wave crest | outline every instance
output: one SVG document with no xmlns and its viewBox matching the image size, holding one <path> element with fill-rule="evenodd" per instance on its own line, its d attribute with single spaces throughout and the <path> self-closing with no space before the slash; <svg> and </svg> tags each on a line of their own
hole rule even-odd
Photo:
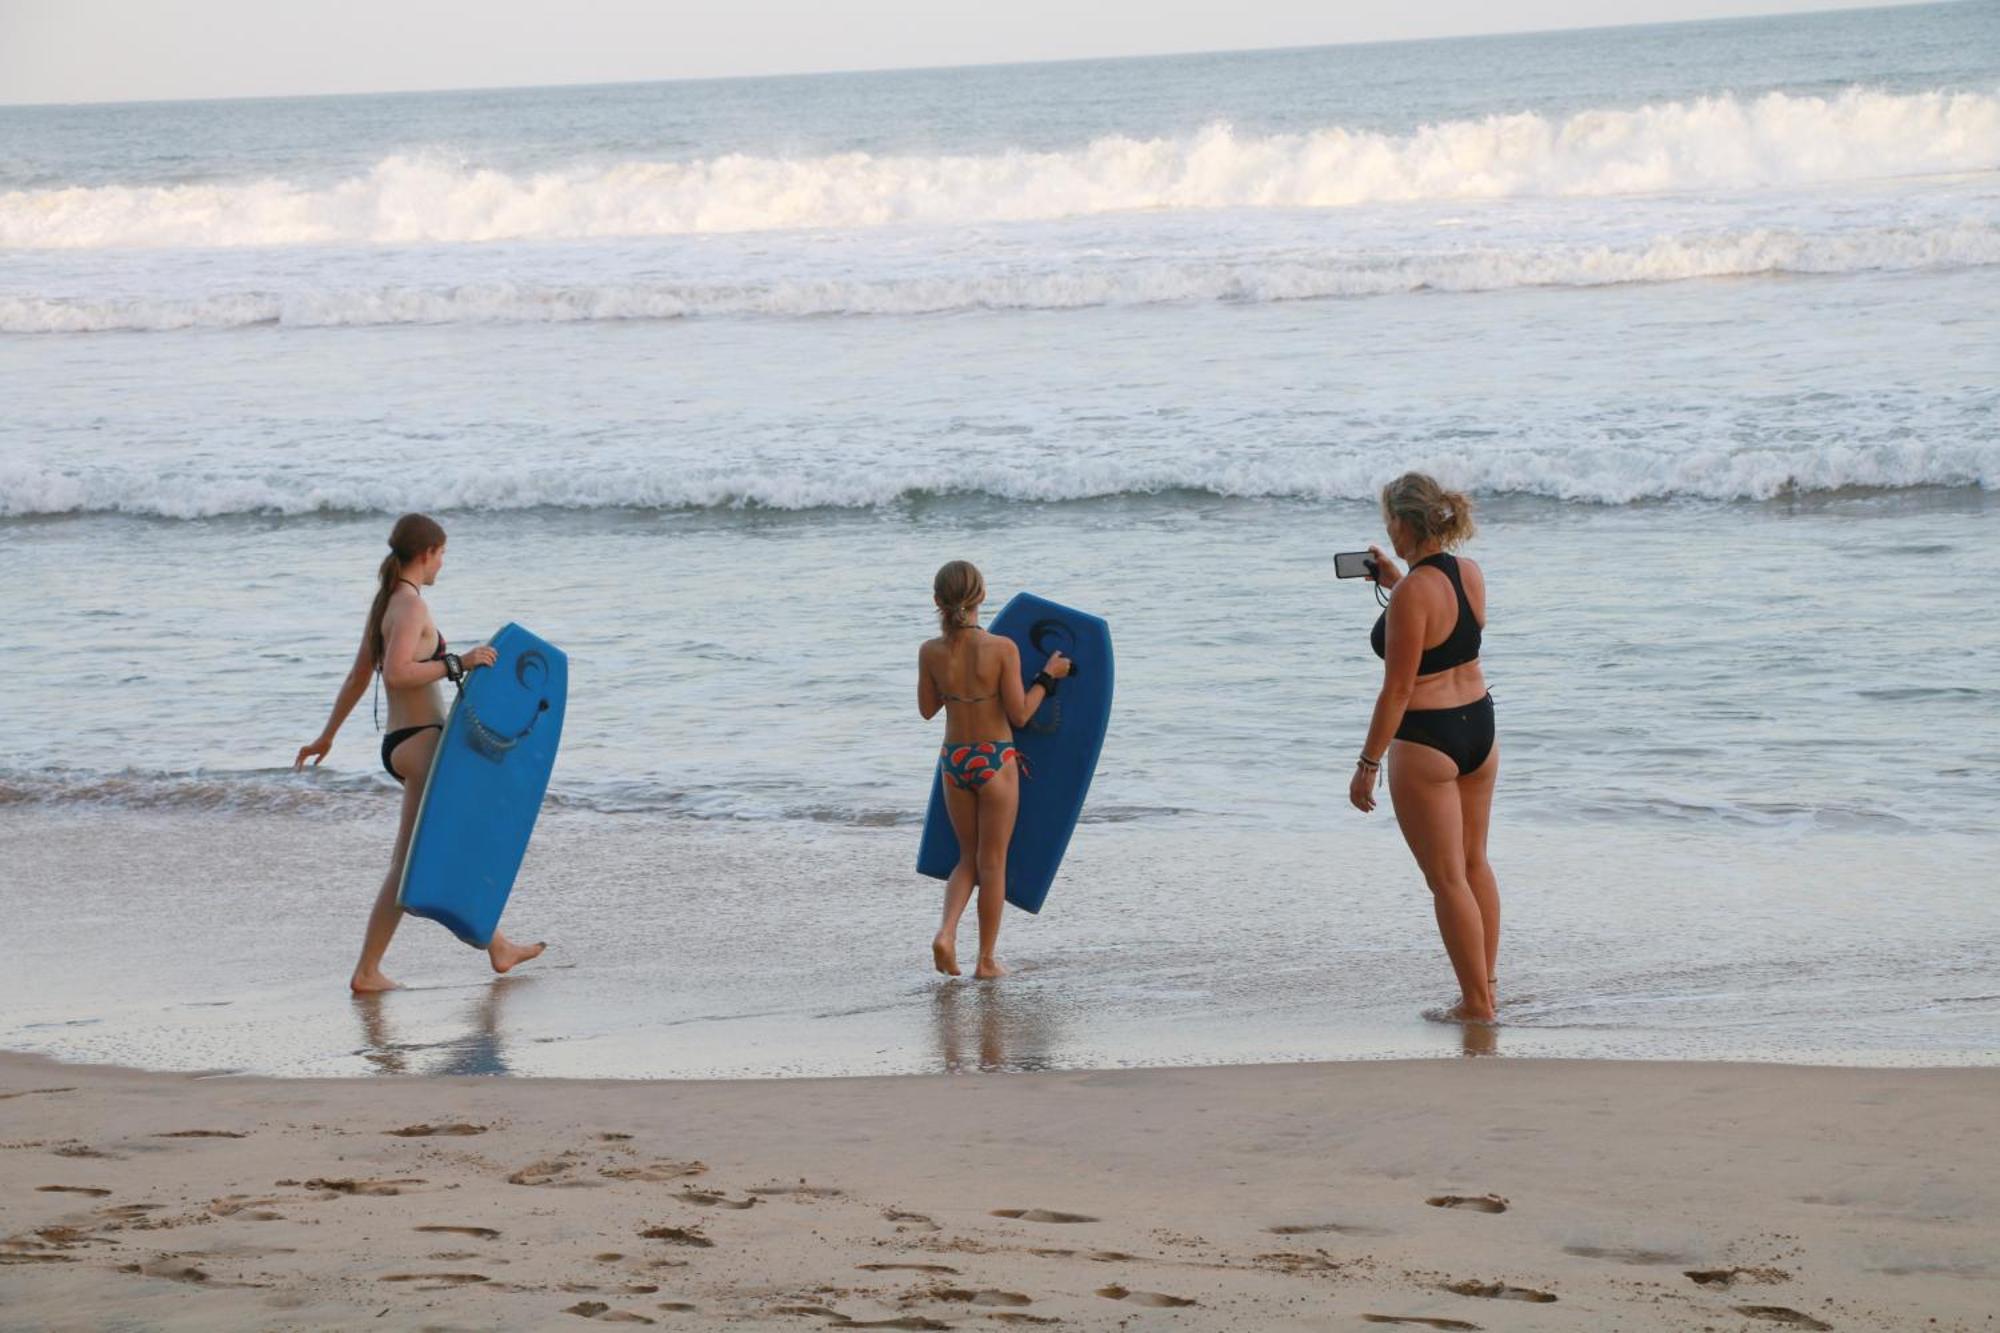
<svg viewBox="0 0 2000 1333">
<path fill-rule="evenodd" d="M 965 464 L 941 483 L 936 459 L 860 469 L 831 467 L 811 472 L 775 463 L 700 470 L 672 463 L 555 468 L 519 466 L 460 471 L 446 479 L 289 478 L 276 471 L 203 476 L 182 470 L 127 468 L 79 473 L 42 465 L 0 464 L 0 518 L 109 514 L 183 520 L 249 515 L 396 514 L 412 507 L 434 512 L 877 509 L 954 498 L 1051 503 L 1181 495 L 1316 502 L 1370 501 L 1380 485 L 1380 455 L 1329 446 L 1323 450 L 1193 457 L 1183 461 L 1084 459 L 1041 451 Z M 1535 442 L 1484 439 L 1463 448 L 1438 440 L 1413 452 L 1410 466 L 1456 477 L 1474 492 L 1607 505 L 1676 498 L 1745 502 L 1843 491 L 1959 487 L 2000 489 L 2000 440 L 1951 428 L 1915 438 L 1895 428 L 1842 442 L 1744 444 L 1719 438 L 1666 452 L 1599 437 L 1554 443 L 1543 430 Z M 1969 402 L 1967 415 L 1990 413 L 1990 405 Z"/>
<path fill-rule="evenodd" d="M 1440 123 L 1398 135 L 1333 126 L 1296 134 L 1244 135 L 1223 124 L 1171 139 L 1107 136 L 1069 151 L 920 156 L 847 153 L 801 159 L 731 154 L 686 162 L 631 162 L 518 175 L 427 156 L 392 155 L 364 174 L 324 186 L 282 179 L 144 187 L 113 185 L 0 193 L 0 247 L 40 249 L 476 242 L 1038 220 L 1127 211 L 1338 207 L 1379 202 L 1607 195 L 1812 184 L 1877 177 L 1991 170 L 2000 160 L 2000 94 L 1973 92 L 1896 93 L 1853 87 L 1830 98 L 1773 92 L 1747 99 L 1727 95 L 1624 109 L 1591 109 L 1560 119 L 1522 112 Z"/>
</svg>

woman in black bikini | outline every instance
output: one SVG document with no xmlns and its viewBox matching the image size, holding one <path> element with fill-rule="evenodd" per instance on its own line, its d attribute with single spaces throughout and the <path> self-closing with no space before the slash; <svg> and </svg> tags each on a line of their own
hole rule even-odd
<svg viewBox="0 0 2000 1333">
<path fill-rule="evenodd" d="M 1375 792 L 1385 757 L 1396 820 L 1433 894 L 1435 915 L 1463 995 L 1446 1016 L 1459 1021 L 1491 1022 L 1500 927 L 1497 881 L 1485 854 L 1498 761 L 1493 706 L 1478 662 L 1487 601 L 1483 573 L 1475 563 L 1446 553 L 1474 534 L 1470 499 L 1419 473 L 1409 473 L 1383 488 L 1382 507 L 1391 544 L 1410 565 L 1407 575 L 1379 546 L 1371 548 L 1377 562 L 1375 579 L 1393 595 L 1371 634 L 1374 651 L 1385 659 L 1384 680 L 1350 786 L 1350 800 L 1364 814 L 1375 807 Z"/>
<path fill-rule="evenodd" d="M 482 645 L 461 656 L 448 652 L 422 597 L 420 588 L 434 584 L 444 561 L 446 537 L 440 525 L 423 514 L 407 514 L 398 520 L 389 537 L 390 553 L 379 569 L 380 582 L 353 666 L 341 686 L 325 729 L 315 741 L 299 749 L 294 769 L 324 760 L 340 727 L 378 672 L 388 695 L 388 725 L 381 749 L 383 767 L 404 787 L 399 828 L 390 867 L 370 915 L 361 955 L 349 983 L 356 993 L 385 991 L 397 985 L 381 972 L 381 962 L 400 921 L 398 883 L 431 761 L 443 729 L 445 712 L 438 685 L 495 662 L 494 649 Z M 496 931 L 488 950 L 492 968 L 501 974 L 542 953 L 543 945 L 519 946 Z"/>
</svg>

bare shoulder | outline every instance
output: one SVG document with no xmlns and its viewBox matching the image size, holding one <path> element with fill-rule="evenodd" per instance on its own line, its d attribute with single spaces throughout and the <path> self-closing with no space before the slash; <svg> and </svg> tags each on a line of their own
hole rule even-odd
<svg viewBox="0 0 2000 1333">
<path fill-rule="evenodd" d="M 1460 557 L 1458 561 L 1462 580 L 1467 587 L 1469 594 L 1476 590 L 1484 590 L 1484 577 L 1483 570 L 1477 562 L 1469 558 Z"/>
<path fill-rule="evenodd" d="M 925 663 L 941 654 L 945 647 L 945 641 L 941 635 L 925 641 L 919 648 L 919 664 Z"/>
</svg>

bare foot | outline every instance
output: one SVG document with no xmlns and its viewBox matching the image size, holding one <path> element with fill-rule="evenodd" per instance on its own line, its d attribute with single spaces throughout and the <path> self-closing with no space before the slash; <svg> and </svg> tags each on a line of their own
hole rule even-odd
<svg viewBox="0 0 2000 1333">
<path fill-rule="evenodd" d="M 1432 1021 L 1454 1023 L 1479 1024 L 1493 1024 L 1497 1020 L 1491 1008 L 1481 1011 L 1475 1010 L 1465 1002 L 1461 1002 L 1449 1008 L 1432 1009 L 1424 1011 L 1424 1017 Z"/>
<path fill-rule="evenodd" d="M 401 988 L 400 984 L 387 977 L 378 968 L 365 972 L 357 970 L 350 979 L 350 989 L 354 994 L 373 994 Z"/>
<path fill-rule="evenodd" d="M 991 957 L 981 957 L 978 962 L 974 975 L 976 979 L 994 979 L 1007 975 L 1006 970 Z"/>
<path fill-rule="evenodd" d="M 955 957 L 955 943 L 942 936 L 935 938 L 932 945 L 934 965 L 937 972 L 951 976 L 958 976 L 962 974 Z"/>
<path fill-rule="evenodd" d="M 505 974 L 521 963 L 534 959 L 543 953 L 546 944 L 540 942 L 525 946 L 516 944 L 497 933 L 488 950 L 491 965 L 495 973 Z"/>
</svg>

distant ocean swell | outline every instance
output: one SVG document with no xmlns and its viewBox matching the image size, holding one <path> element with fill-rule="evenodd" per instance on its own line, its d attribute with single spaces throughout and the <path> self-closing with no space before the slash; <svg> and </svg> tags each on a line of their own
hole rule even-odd
<svg viewBox="0 0 2000 1333">
<path fill-rule="evenodd" d="M 424 469 L 421 474 L 312 478 L 246 467 L 205 476 L 193 469 L 100 468 L 84 472 L 33 464 L 0 464 L 0 517 L 112 514 L 171 519 L 206 519 L 233 515 L 392 514 L 413 507 L 436 511 L 604 510 L 871 509 L 952 496 L 1041 503 L 1181 494 L 1326 502 L 1370 500 L 1381 483 L 1381 451 L 1373 446 L 1264 450 L 1247 438 L 1240 450 L 1219 449 L 1177 462 L 1136 457 L 1078 461 L 1060 451 L 1016 450 L 1004 458 L 932 459 L 810 470 L 779 460 L 706 469 L 682 463 Z M 1885 430 L 1879 438 L 1844 442 L 1822 421 L 1820 438 L 1794 444 L 1747 445 L 1725 439 L 1655 448 L 1644 423 L 1619 428 L 1629 439 L 1555 447 L 1488 438 L 1463 447 L 1442 447 L 1413 432 L 1409 463 L 1453 477 L 1476 492 L 1612 505 L 1680 497 L 1733 502 L 1846 490 L 1933 487 L 2000 488 L 2000 434 L 1973 424 L 2000 406 L 1991 396 L 1968 403 L 1928 431 Z M 1735 434 L 1735 425 L 1719 423 L 1720 436 Z M 941 485 L 940 468 L 956 474 Z"/>
<path fill-rule="evenodd" d="M 1425 290 L 1471 292 L 1538 286 L 1579 287 L 1772 274 L 1826 274 L 2000 265 L 2000 224 L 1964 223 L 1943 227 L 1863 229 L 1817 237 L 1779 230 L 1658 238 L 1642 248 L 1580 247 L 1527 250 L 1473 249 L 1407 256 L 1330 256 L 1319 262 L 1145 263 L 1096 268 L 1085 265 L 1041 273 L 949 274 L 912 278 L 686 284 L 626 282 L 565 286 L 491 282 L 447 286 L 225 293 L 182 299 L 87 299 L 0 294 L 0 333 L 73 333 L 257 326 L 310 327 L 497 322 L 564 322 L 738 316 L 914 315 L 980 309 L 1057 309 L 1178 302 L 1260 302 L 1358 297 Z"/>
<path fill-rule="evenodd" d="M 348 243 L 449 243 L 1049 219 L 1138 210 L 1336 207 L 1394 201 L 1604 196 L 1776 186 L 1990 170 L 2000 163 L 2000 91 L 1947 91 L 1901 94 L 1856 87 L 1827 98 L 1773 93 L 1588 110 L 1561 119 L 1521 112 L 1439 123 L 1403 135 L 1330 127 L 1300 134 L 1246 135 L 1220 124 L 1181 138 L 1104 137 L 1069 151 L 922 156 L 836 155 L 793 159 L 736 154 L 683 162 L 633 162 L 515 175 L 434 155 L 393 155 L 363 174 L 332 182 L 289 180 L 34 189 L 0 194 L 0 248 L 199 247 Z"/>
</svg>

